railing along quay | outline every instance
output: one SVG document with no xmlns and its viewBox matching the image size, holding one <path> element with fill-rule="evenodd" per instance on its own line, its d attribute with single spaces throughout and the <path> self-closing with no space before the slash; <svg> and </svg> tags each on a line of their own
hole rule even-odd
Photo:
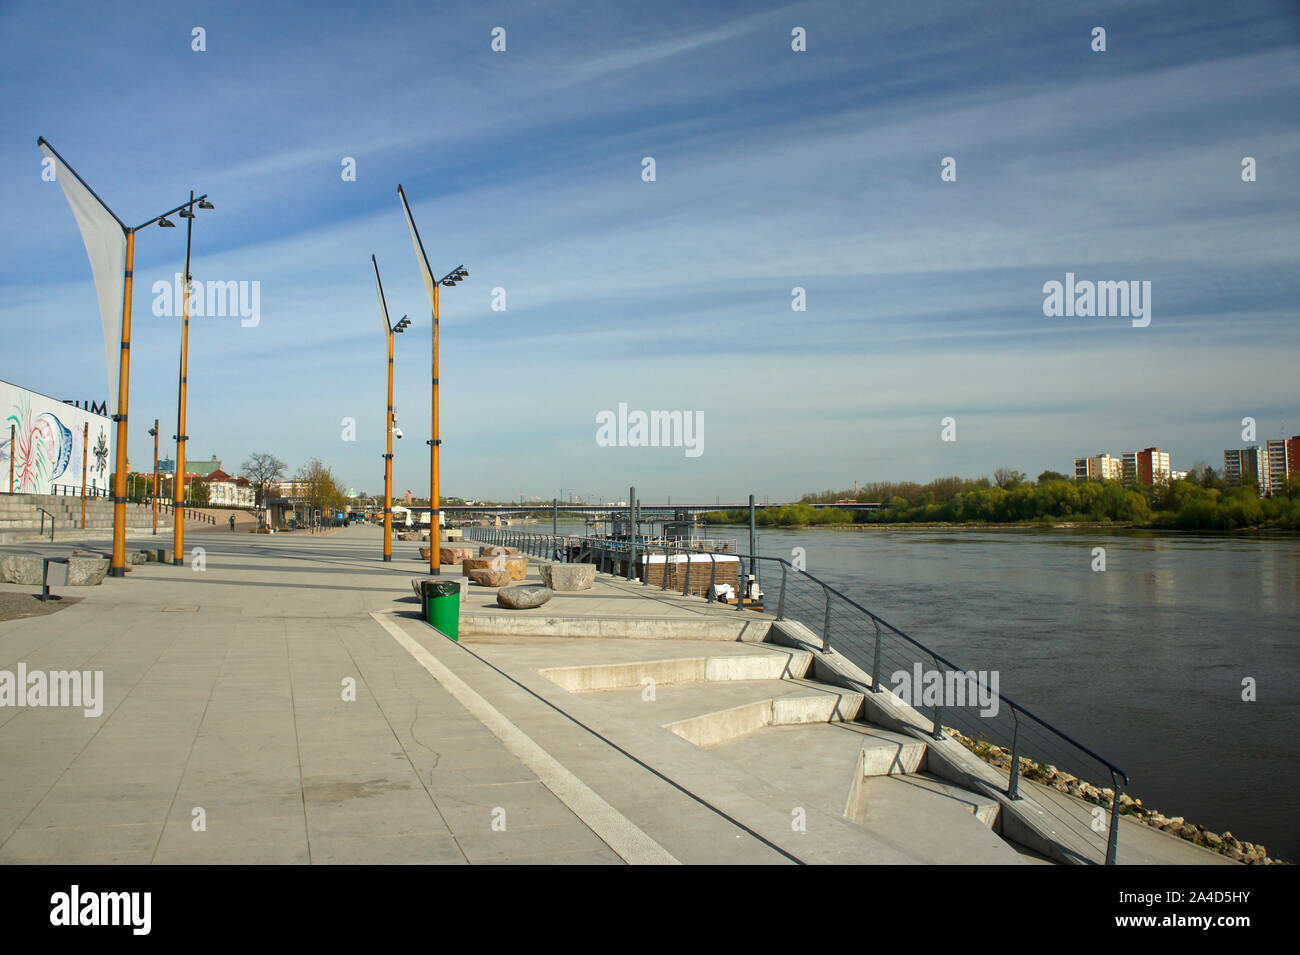
<svg viewBox="0 0 1300 955">
<path fill-rule="evenodd" d="M 488 546 L 516 547 L 521 553 L 548 560 L 596 563 L 599 571 L 631 580 L 638 579 L 638 557 L 664 555 L 665 567 L 660 590 L 668 590 L 668 559 L 712 554 L 749 564 L 745 577 L 760 578 L 760 570 L 767 567 L 769 582 L 779 574 L 775 619 L 799 621 L 820 638 L 824 651 L 839 653 L 871 677 L 862 690 L 881 693 L 889 676 L 901 672 L 911 675 L 918 664 L 941 676 L 940 686 L 953 685 L 948 673 L 968 681 L 973 695 L 976 691 L 976 671 L 963 669 L 825 582 L 781 558 L 740 553 L 708 551 L 650 538 L 610 539 L 579 535 L 538 534 L 475 526 L 466 535 Z M 986 715 L 971 708 L 908 701 L 918 711 L 929 710 L 933 738 L 942 740 L 945 723 L 965 736 L 1007 747 L 1011 755 L 1006 794 L 1010 800 L 1020 799 L 1020 758 L 1028 758 L 1039 764 L 1067 767 L 1086 780 L 1085 767 L 1101 768 L 1111 777 L 1113 793 L 1104 850 L 1105 865 L 1116 864 L 1122 795 L 1130 777 L 1114 763 L 998 691 L 996 712 Z M 1056 814 L 1046 799 L 1039 802 L 1060 827 L 1095 845 L 1099 832 L 1069 815 Z M 692 562 L 688 560 L 681 595 L 689 597 Z M 738 588 L 737 613 L 745 610 L 744 587 Z M 711 573 L 716 571 L 716 560 L 711 560 Z"/>
</svg>

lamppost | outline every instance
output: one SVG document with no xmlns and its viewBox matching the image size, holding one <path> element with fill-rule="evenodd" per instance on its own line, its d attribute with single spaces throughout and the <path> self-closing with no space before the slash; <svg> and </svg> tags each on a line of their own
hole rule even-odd
<svg viewBox="0 0 1300 955">
<path fill-rule="evenodd" d="M 184 277 L 183 281 L 182 332 L 178 390 L 178 418 L 177 433 L 174 437 L 176 444 L 176 478 L 172 484 L 175 498 L 173 564 L 182 565 L 184 560 L 185 484 L 186 444 L 188 437 L 186 433 L 189 318 L 189 304 L 192 288 L 192 278 L 190 271 L 192 240 L 192 228 L 195 217 L 193 209 L 196 201 L 200 209 L 214 209 L 213 204 L 204 197 L 197 201 L 192 190 L 189 203 L 177 214 L 186 220 L 187 236 Z M 164 218 L 160 224 L 173 225 Z"/>
<path fill-rule="evenodd" d="M 432 306 L 432 373 L 430 463 L 430 558 L 429 575 L 435 576 L 440 574 L 441 535 L 439 498 L 440 462 L 439 383 L 439 287 L 453 287 L 469 276 L 468 272 L 462 265 L 435 281 L 403 189 L 399 183 L 398 191 Z"/>
<path fill-rule="evenodd" d="M 119 333 L 116 411 L 112 418 L 115 424 L 115 463 L 113 487 L 114 525 L 112 556 L 108 573 L 116 578 L 125 576 L 126 483 L 131 323 L 135 234 L 156 222 L 162 228 L 175 227 L 166 217 L 190 209 L 196 201 L 204 208 L 212 208 L 205 194 L 195 199 L 192 191 L 190 200 L 133 228 L 126 225 L 70 166 L 44 137 L 38 137 L 37 145 L 56 166 L 56 177 L 64 191 L 80 228 L 91 264 L 104 322 L 106 341 L 111 352 L 111 330 Z M 122 304 L 118 323 L 114 303 L 119 298 Z M 110 385 L 114 378 L 110 359 Z M 118 274 L 123 278 L 117 285 Z"/>
<path fill-rule="evenodd" d="M 390 323 L 376 258 L 372 253 L 372 257 L 387 346 L 387 392 L 385 468 L 384 481 L 385 492 L 383 518 L 384 528 L 383 561 L 390 562 L 392 558 L 392 477 L 393 441 L 395 426 L 393 397 L 394 385 L 394 349 L 395 335 L 403 332 L 411 323 L 405 314 L 395 327 Z"/>
<path fill-rule="evenodd" d="M 159 475 L 158 461 L 159 457 L 159 419 L 155 419 L 154 426 L 148 433 L 154 438 L 154 460 L 152 506 L 153 535 L 157 535 L 158 511 Z"/>
</svg>

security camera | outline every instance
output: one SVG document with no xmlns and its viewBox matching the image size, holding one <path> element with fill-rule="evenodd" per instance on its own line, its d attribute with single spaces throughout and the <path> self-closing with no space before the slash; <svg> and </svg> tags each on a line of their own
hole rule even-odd
<svg viewBox="0 0 1300 955">
<path fill-rule="evenodd" d="M 393 432 L 395 438 L 400 439 L 404 436 L 400 428 L 394 427 Z"/>
</svg>

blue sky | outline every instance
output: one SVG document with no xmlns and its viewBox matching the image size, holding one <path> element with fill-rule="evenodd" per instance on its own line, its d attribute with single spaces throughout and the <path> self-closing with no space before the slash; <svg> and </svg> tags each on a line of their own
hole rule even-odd
<svg viewBox="0 0 1300 955">
<path fill-rule="evenodd" d="M 42 181 L 37 135 L 45 135 L 125 221 L 140 222 L 203 190 L 218 206 L 195 225 L 195 279 L 261 282 L 261 323 L 196 318 L 191 331 L 189 455 L 238 465 L 254 449 L 275 452 L 292 468 L 317 455 L 354 488 L 381 491 L 385 357 L 369 255 L 378 255 L 393 319 L 409 313 L 414 327 L 398 340 L 396 489 L 428 493 L 429 307 L 395 191 L 404 184 L 436 271 L 467 265 L 471 279 L 442 297 L 443 492 L 502 498 L 575 491 L 611 499 L 635 483 L 644 499 L 785 498 L 860 481 L 1068 469 L 1075 455 L 1160 445 L 1180 469 L 1239 445 L 1242 416 L 1257 418 L 1261 437 L 1300 433 L 1297 224 L 1300 220 L 1300 16 L 1294 2 L 596 4 L 548 2 L 506 4 L 137 4 L 0 2 L 0 208 L 0 377 L 61 398 L 106 398 L 103 344 L 90 270 L 74 220 L 57 185 Z M 151 285 L 182 269 L 185 230 L 149 230 L 138 236 L 131 404 L 131 464 L 148 462 L 152 418 L 174 433 L 179 321 L 151 314 Z M 1070 271 L 1082 279 L 1151 281 L 1153 321 L 1044 317 L 1042 285 Z M 704 450 L 596 446 L 596 414 L 619 406 L 703 414 Z M 940 441 L 940 420 L 956 418 L 957 441 Z M 957 181 L 941 182 L 940 161 L 956 158 Z M 806 288 L 807 311 L 791 311 L 792 287 Z M 1093 27 L 1106 28 L 1106 53 L 1090 50 Z M 1244 156 L 1257 160 L 1257 182 L 1241 182 Z M 792 28 L 806 29 L 807 52 L 791 50 Z M 506 52 L 490 49 L 495 26 L 506 28 Z M 191 50 L 192 28 L 205 28 L 206 52 Z M 656 182 L 641 180 L 644 156 L 655 157 Z M 493 288 L 506 289 L 506 311 L 491 310 Z M 356 159 L 356 182 L 342 179 L 343 158 Z M 346 417 L 357 419 L 356 441 L 341 440 Z"/>
</svg>

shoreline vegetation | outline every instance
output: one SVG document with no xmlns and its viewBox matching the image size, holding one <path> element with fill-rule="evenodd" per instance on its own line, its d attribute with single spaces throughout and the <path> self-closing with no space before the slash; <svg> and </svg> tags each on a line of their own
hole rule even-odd
<svg viewBox="0 0 1300 955">
<path fill-rule="evenodd" d="M 1121 815 L 1247 865 L 1287 865 L 1284 860 L 1269 857 L 1265 846 L 1237 839 L 1229 830 L 1220 835 L 1201 826 L 1189 823 L 1181 816 L 1171 817 L 1143 806 L 1143 801 L 1121 792 L 1119 800 Z M 1021 756 L 1019 760 L 1019 772 L 1022 777 L 1096 805 L 1110 809 L 1115 800 L 1114 789 L 1098 787 L 1060 770 L 1055 766 Z M 1012 752 L 983 738 L 967 737 L 952 727 L 944 726 L 942 730 L 993 767 L 1009 771 Z"/>
<path fill-rule="evenodd" d="M 925 485 L 910 483 L 873 483 L 855 491 L 829 491 L 805 495 L 798 503 L 759 510 L 754 517 L 758 526 L 862 528 L 880 527 L 955 528 L 1057 528 L 1183 530 L 1189 531 L 1300 530 L 1300 475 L 1292 475 L 1285 486 L 1272 496 L 1261 497 L 1251 475 L 1241 484 L 1227 485 L 1210 467 L 1189 471 L 1187 478 L 1153 485 L 1132 487 L 1115 481 L 1079 480 L 1046 471 L 1033 483 L 1018 472 L 999 469 L 994 479 L 939 478 Z M 699 515 L 708 524 L 748 524 L 748 510 L 718 510 Z M 846 501 L 882 504 L 879 510 L 867 511 L 811 506 Z"/>
</svg>

